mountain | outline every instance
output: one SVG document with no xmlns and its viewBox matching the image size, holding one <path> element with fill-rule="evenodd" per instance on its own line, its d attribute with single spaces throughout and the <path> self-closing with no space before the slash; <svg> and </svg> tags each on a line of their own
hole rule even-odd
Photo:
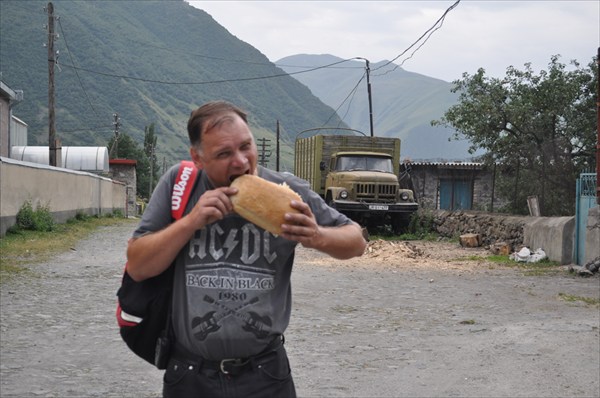
<svg viewBox="0 0 600 398">
<path fill-rule="evenodd" d="M 458 96 L 450 91 L 453 85 L 444 81 L 404 70 L 400 67 L 387 61 L 381 61 L 370 65 L 369 79 L 371 87 L 373 130 L 374 136 L 399 137 L 402 141 L 402 159 L 409 158 L 413 160 L 464 160 L 472 157 L 467 150 L 469 145 L 467 141 L 448 140 L 454 132 L 450 129 L 431 126 L 430 122 L 441 117 L 450 106 L 456 104 Z M 370 134 L 369 98 L 365 74 L 366 62 L 362 60 L 346 60 L 330 55 L 317 55 L 301 54 L 286 57 L 276 61 L 277 65 L 309 88 L 313 94 L 335 109 L 349 127 Z"/>
<path fill-rule="evenodd" d="M 256 49 L 231 34 L 208 14 L 182 1 L 66 1 L 53 1 L 56 39 L 54 45 L 58 62 L 55 68 L 55 92 L 56 134 L 63 146 L 104 146 L 115 133 L 114 114 L 119 114 L 119 133 L 126 133 L 142 144 L 145 127 L 153 123 L 158 137 L 158 158 L 171 164 L 179 159 L 189 158 L 186 125 L 190 112 L 205 101 L 216 99 L 229 100 L 248 111 L 252 128 L 258 138 L 271 139 L 271 149 L 275 149 L 275 131 L 278 120 L 281 127 L 282 170 L 289 170 L 292 164 L 293 142 L 298 131 L 323 123 L 331 117 L 334 123 L 341 122 L 334 111 L 311 93 L 309 89 L 277 67 Z M 24 1 L 0 0 L 0 74 L 2 80 L 13 90 L 24 90 L 24 100 L 13 106 L 13 114 L 28 123 L 28 145 L 48 145 L 48 51 L 44 44 L 48 42 L 46 1 Z M 269 164 L 274 164 L 274 154 Z"/>
</svg>

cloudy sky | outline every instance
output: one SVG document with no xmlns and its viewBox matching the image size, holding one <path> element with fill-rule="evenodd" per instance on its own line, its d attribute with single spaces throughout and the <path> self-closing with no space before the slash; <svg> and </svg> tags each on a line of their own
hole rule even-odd
<svg viewBox="0 0 600 398">
<path fill-rule="evenodd" d="M 463 72 L 474 73 L 483 66 L 488 76 L 502 77 L 510 65 L 522 70 L 525 63 L 530 62 L 535 71 L 546 69 L 552 55 L 561 55 L 560 62 L 568 64 L 573 58 L 586 66 L 597 53 L 600 42 L 600 0 L 496 1 L 463 0 L 447 13 L 442 23 L 435 24 L 456 1 L 337 1 L 188 1 L 194 6 L 207 12 L 231 33 L 259 50 L 273 62 L 290 55 L 301 54 L 331 54 L 345 59 L 356 57 L 368 58 L 371 63 L 398 58 L 395 62 L 406 70 L 449 81 L 461 78 Z M 425 42 L 418 39 L 432 27 L 436 28 Z M 410 59 L 406 59 L 421 44 Z M 402 55 L 414 43 L 412 49 Z"/>
</svg>

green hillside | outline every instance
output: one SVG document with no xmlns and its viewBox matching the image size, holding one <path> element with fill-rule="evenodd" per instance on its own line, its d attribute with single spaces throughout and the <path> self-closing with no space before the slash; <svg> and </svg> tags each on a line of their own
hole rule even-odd
<svg viewBox="0 0 600 398">
<path fill-rule="evenodd" d="M 105 146 L 114 134 L 113 114 L 119 114 L 121 132 L 128 134 L 142 144 L 144 128 L 154 122 L 158 140 L 158 156 L 170 163 L 189 156 L 186 123 L 191 110 L 207 100 L 224 99 L 236 103 L 249 112 L 251 125 L 257 136 L 271 139 L 274 148 L 276 121 L 281 125 L 282 169 L 290 169 L 292 162 L 293 140 L 298 131 L 321 125 L 330 118 L 337 124 L 339 120 L 333 109 L 323 103 L 303 85 L 278 68 L 256 49 L 232 35 L 208 14 L 182 1 L 54 1 L 56 42 L 55 49 L 59 51 L 58 64 L 55 70 L 56 132 L 63 146 L 90 145 Z M 44 9 L 48 2 L 0 0 L 0 70 L 2 79 L 12 90 L 24 90 L 24 100 L 13 107 L 13 114 L 28 123 L 28 145 L 48 145 L 48 76 L 47 31 L 48 15 Z"/>
<path fill-rule="evenodd" d="M 466 141 L 447 141 L 454 131 L 438 127 L 431 127 L 430 121 L 441 117 L 448 108 L 456 103 L 458 95 L 451 93 L 452 84 L 444 81 L 404 70 L 385 61 L 370 64 L 370 76 L 374 131 L 374 135 L 402 138 L 402 158 L 437 160 L 463 160 L 471 157 L 467 150 L 469 145 Z M 314 55 L 300 54 L 279 59 L 276 64 L 289 73 L 297 72 L 324 65 L 336 64 L 331 67 L 316 70 L 309 73 L 301 73 L 292 75 L 308 87 L 318 97 L 325 103 L 334 108 L 348 126 L 370 134 L 369 107 L 366 79 L 360 80 L 365 74 L 365 60 L 354 60 L 343 62 L 343 59 L 330 55 Z"/>
</svg>

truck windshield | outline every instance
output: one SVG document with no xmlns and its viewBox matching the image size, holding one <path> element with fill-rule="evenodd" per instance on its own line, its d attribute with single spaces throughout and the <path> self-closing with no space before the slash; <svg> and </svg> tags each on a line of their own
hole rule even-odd
<svg viewBox="0 0 600 398">
<path fill-rule="evenodd" d="M 337 159 L 336 170 L 339 171 L 347 171 L 362 170 L 377 171 L 393 173 L 391 158 L 366 156 L 342 156 Z"/>
</svg>

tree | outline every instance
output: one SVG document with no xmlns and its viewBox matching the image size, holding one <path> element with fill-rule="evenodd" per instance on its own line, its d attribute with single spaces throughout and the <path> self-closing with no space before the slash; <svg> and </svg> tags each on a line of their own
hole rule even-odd
<svg viewBox="0 0 600 398">
<path fill-rule="evenodd" d="M 148 199 L 149 197 L 148 191 L 149 183 L 149 161 L 144 151 L 137 142 L 132 139 L 127 133 L 120 133 L 118 137 L 118 144 L 114 147 L 116 150 L 114 154 L 111 154 L 112 158 L 120 158 L 136 160 L 137 161 L 136 172 L 136 186 L 137 196 Z M 116 137 L 112 137 L 108 144 L 108 148 L 112 148 Z"/>
<path fill-rule="evenodd" d="M 559 56 L 552 56 L 547 71 L 542 71 L 537 75 L 533 72 L 529 63 L 525 64 L 525 70 L 521 71 L 511 66 L 503 79 L 485 77 L 485 70 L 480 68 L 475 75 L 463 74 L 463 79 L 454 81 L 452 91 L 460 93 L 458 103 L 450 108 L 440 120 L 432 121 L 432 125 L 452 126 L 457 132 L 453 138 L 458 139 L 462 136 L 470 140 L 472 153 L 479 149 L 485 150 L 482 160 L 490 166 L 497 164 L 501 171 L 497 184 L 497 193 L 510 201 L 508 212 L 527 214 L 527 196 L 537 195 L 543 216 L 574 215 L 576 180 L 581 172 L 595 169 L 597 80 L 598 76 L 594 60 L 585 68 L 575 61 L 570 61 L 575 70 L 567 71 L 565 65 L 558 62 Z"/>
</svg>

